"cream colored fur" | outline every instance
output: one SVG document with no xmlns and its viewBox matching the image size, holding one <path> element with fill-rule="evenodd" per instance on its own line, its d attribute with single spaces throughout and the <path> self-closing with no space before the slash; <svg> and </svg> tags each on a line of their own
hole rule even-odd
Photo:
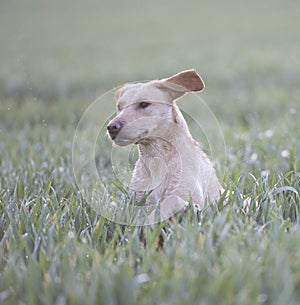
<svg viewBox="0 0 300 305">
<path fill-rule="evenodd" d="M 185 205 L 191 198 L 197 209 L 202 209 L 207 201 L 214 202 L 218 200 L 222 189 L 211 163 L 196 141 L 192 138 L 187 125 L 175 101 L 184 94 L 191 91 L 201 91 L 204 87 L 204 83 L 195 70 L 186 70 L 166 79 L 142 83 L 125 85 L 117 91 L 116 98 L 118 110 L 117 115 L 108 125 L 109 132 L 115 143 L 121 146 L 132 144 L 138 144 L 139 158 L 136 163 L 131 182 L 131 190 L 136 193 L 137 198 L 141 198 L 146 191 L 152 191 L 147 198 L 146 204 L 156 203 L 160 201 L 164 201 L 163 213 L 170 216 Z M 117 129 L 117 135 L 112 132 Z"/>
</svg>

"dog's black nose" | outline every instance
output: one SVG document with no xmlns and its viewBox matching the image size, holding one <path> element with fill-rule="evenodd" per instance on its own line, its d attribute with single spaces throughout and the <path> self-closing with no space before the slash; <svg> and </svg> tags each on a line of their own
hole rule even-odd
<svg viewBox="0 0 300 305">
<path fill-rule="evenodd" d="M 107 129 L 110 136 L 113 140 L 114 140 L 122 128 L 123 126 L 122 122 L 118 121 L 114 122 L 112 122 L 108 124 Z"/>
</svg>

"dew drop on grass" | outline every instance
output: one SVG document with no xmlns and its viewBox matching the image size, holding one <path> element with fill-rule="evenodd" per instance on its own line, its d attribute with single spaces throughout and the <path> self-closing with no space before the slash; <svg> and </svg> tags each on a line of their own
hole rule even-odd
<svg viewBox="0 0 300 305">
<path fill-rule="evenodd" d="M 73 239 L 75 236 L 74 232 L 70 231 L 68 233 L 68 237 L 69 239 Z"/>
<path fill-rule="evenodd" d="M 257 298 L 257 301 L 260 303 L 265 303 L 267 301 L 268 297 L 266 294 L 259 294 Z"/>
<path fill-rule="evenodd" d="M 148 274 L 144 273 L 142 274 L 138 274 L 135 278 L 136 283 L 139 285 L 146 283 L 150 281 L 150 278 Z"/>
<path fill-rule="evenodd" d="M 252 153 L 251 157 L 250 155 L 250 159 L 252 162 L 256 161 L 258 156 L 257 153 Z"/>
<path fill-rule="evenodd" d="M 262 171 L 261 172 L 261 176 L 264 182 L 265 181 L 268 179 L 269 175 L 269 170 L 264 170 Z"/>
<path fill-rule="evenodd" d="M 273 131 L 269 129 L 269 131 L 268 129 L 265 133 L 265 135 L 267 138 L 271 138 L 273 135 Z"/>
<path fill-rule="evenodd" d="M 285 150 L 281 151 L 281 157 L 286 158 L 290 157 L 289 156 L 289 151 L 288 150 Z"/>
</svg>

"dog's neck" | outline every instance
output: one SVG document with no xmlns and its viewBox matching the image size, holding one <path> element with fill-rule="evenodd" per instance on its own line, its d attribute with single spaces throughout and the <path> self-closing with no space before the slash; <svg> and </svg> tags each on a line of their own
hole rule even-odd
<svg viewBox="0 0 300 305">
<path fill-rule="evenodd" d="M 164 139 L 160 138 L 148 138 L 141 141 L 138 145 L 139 153 L 142 158 L 146 159 L 159 158 L 163 158 L 164 160 L 168 160 L 172 155 L 176 154 L 176 148 L 171 141 L 168 141 Z"/>
</svg>

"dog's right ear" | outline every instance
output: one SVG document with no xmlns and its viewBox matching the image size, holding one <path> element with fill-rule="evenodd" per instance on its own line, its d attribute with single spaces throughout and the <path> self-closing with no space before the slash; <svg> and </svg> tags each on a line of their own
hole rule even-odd
<svg viewBox="0 0 300 305">
<path fill-rule="evenodd" d="M 204 89 L 205 85 L 202 79 L 194 69 L 190 69 L 190 70 L 183 71 L 176 74 L 168 78 L 157 81 L 157 86 L 164 89 L 168 90 L 168 91 L 174 101 L 183 95 L 188 92 L 196 92 L 201 91 Z"/>
</svg>

